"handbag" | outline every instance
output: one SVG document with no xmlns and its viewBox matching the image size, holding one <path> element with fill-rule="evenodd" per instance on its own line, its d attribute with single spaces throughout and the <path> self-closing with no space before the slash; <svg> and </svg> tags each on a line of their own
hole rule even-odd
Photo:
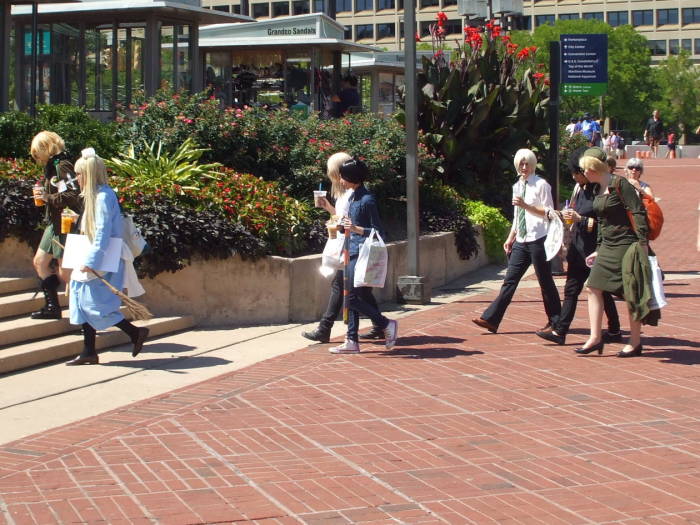
<svg viewBox="0 0 700 525">
<path fill-rule="evenodd" d="M 122 214 L 123 224 L 123 240 L 128 247 L 135 258 L 142 254 L 145 250 L 147 246 L 147 243 L 143 237 L 139 229 L 133 221 L 133 216 L 129 214 Z"/>
<path fill-rule="evenodd" d="M 372 287 L 383 288 L 386 278 L 388 263 L 388 251 L 383 240 L 377 231 L 373 228 L 369 235 L 360 248 L 354 274 L 354 287 Z"/>
<path fill-rule="evenodd" d="M 663 283 L 663 273 L 658 263 L 657 257 L 651 255 L 648 257 L 649 261 L 651 277 L 651 289 L 652 293 L 648 303 L 649 309 L 654 310 L 660 309 L 667 305 L 667 301 L 665 297 Z"/>
<path fill-rule="evenodd" d="M 546 260 L 549 261 L 555 257 L 559 252 L 563 242 L 564 232 L 564 228 L 562 220 L 559 217 L 557 213 L 551 213 L 551 217 L 549 221 L 548 232 L 544 244 L 546 256 Z"/>
<path fill-rule="evenodd" d="M 344 237 L 340 236 L 334 238 L 328 238 L 323 251 L 321 267 L 336 270 L 342 269 L 344 264 L 343 261 L 343 245 Z"/>
</svg>

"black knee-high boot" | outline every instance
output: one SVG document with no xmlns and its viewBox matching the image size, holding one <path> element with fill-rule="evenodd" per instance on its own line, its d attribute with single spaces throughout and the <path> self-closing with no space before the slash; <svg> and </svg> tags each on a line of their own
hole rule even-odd
<svg viewBox="0 0 700 525">
<path fill-rule="evenodd" d="M 59 302 L 57 290 L 60 284 L 58 276 L 53 274 L 41 281 L 41 286 L 45 299 L 45 306 L 31 314 L 31 319 L 61 319 L 61 308 Z"/>
<path fill-rule="evenodd" d="M 133 344 L 132 353 L 132 357 L 136 357 L 140 352 L 149 333 L 149 329 L 145 327 L 137 327 L 127 320 L 124 319 L 115 325 L 126 333 L 130 338 Z"/>
<path fill-rule="evenodd" d="M 82 327 L 84 344 L 84 348 L 80 355 L 65 364 L 71 366 L 87 364 L 99 364 L 99 359 L 96 350 L 96 331 L 92 326 L 87 323 L 83 323 Z"/>
</svg>

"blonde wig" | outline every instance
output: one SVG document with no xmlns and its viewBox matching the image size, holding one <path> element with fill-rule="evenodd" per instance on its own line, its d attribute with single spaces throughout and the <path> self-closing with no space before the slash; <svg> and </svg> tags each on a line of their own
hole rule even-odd
<svg viewBox="0 0 700 525">
<path fill-rule="evenodd" d="M 595 157 L 589 156 L 582 156 L 579 162 L 579 166 L 584 170 L 590 169 L 596 172 L 601 176 L 609 173 L 609 169 L 608 164 Z"/>
<path fill-rule="evenodd" d="M 344 162 L 353 159 L 348 153 L 343 152 L 339 152 L 329 156 L 327 163 L 327 175 L 332 184 L 331 190 L 331 194 L 334 199 L 336 199 L 342 195 L 345 191 L 340 182 L 340 168 Z"/>
<path fill-rule="evenodd" d="M 536 169 L 537 161 L 536 157 L 533 151 L 529 149 L 524 148 L 517 151 L 514 158 L 514 164 L 516 171 L 519 169 L 519 165 L 522 160 L 526 160 L 527 163 L 530 169 L 530 172 L 534 174 Z"/>
<path fill-rule="evenodd" d="M 40 131 L 32 140 L 30 149 L 30 153 L 36 162 L 43 165 L 47 164 L 50 158 L 64 151 L 65 149 L 65 144 L 63 139 L 56 133 L 49 131 Z"/>
<path fill-rule="evenodd" d="M 99 186 L 107 183 L 107 173 L 105 165 L 102 159 L 97 156 L 93 148 L 87 148 L 82 151 L 81 157 L 75 162 L 75 172 L 82 175 L 81 197 L 83 197 L 84 207 L 83 218 L 81 222 L 81 233 L 85 234 L 91 242 L 94 241 L 95 233 L 95 202 Z"/>
</svg>

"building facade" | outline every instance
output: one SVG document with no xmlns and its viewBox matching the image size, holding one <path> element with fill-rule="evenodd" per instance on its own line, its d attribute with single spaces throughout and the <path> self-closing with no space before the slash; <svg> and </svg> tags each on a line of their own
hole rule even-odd
<svg viewBox="0 0 700 525">
<path fill-rule="evenodd" d="M 653 61 L 657 61 L 684 50 L 690 53 L 694 61 L 700 62 L 700 0 L 525 0 L 523 17 L 515 22 L 522 29 L 533 29 L 542 24 L 553 23 L 558 19 L 597 19 L 615 26 L 630 24 L 648 39 Z M 400 50 L 403 46 L 403 0 L 335 0 L 336 20 L 345 26 L 345 39 L 361 43 L 375 45 L 388 50 Z M 202 5 L 218 10 L 239 14 L 248 10 L 250 15 L 257 19 L 264 19 L 313 12 L 330 12 L 328 0 L 202 0 Z M 416 0 L 417 8 L 416 14 L 417 28 L 423 42 L 430 43 L 429 29 L 439 11 L 443 11 L 449 16 L 446 26 L 448 40 L 459 40 L 466 21 L 457 11 L 457 0 Z"/>
</svg>

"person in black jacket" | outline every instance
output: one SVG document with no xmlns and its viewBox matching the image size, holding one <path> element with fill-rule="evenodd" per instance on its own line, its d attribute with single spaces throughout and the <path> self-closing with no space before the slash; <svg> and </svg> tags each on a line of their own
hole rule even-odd
<svg viewBox="0 0 700 525">
<path fill-rule="evenodd" d="M 60 269 L 62 260 L 63 250 L 54 240 L 65 246 L 65 235 L 61 235 L 61 213 L 65 207 L 78 214 L 82 213 L 82 200 L 72 164 L 66 154 L 64 141 L 58 134 L 48 131 L 41 131 L 33 138 L 29 152 L 36 162 L 44 166 L 44 186 L 40 189 L 35 189 L 34 194 L 35 202 L 45 202 L 45 217 L 46 227 L 33 261 L 35 269 L 41 281 L 41 288 L 45 297 L 45 306 L 30 315 L 34 319 L 61 319 L 61 311 L 57 291 L 61 279 L 68 283 L 70 271 L 54 273 L 51 267 L 52 260 L 57 258 Z"/>
<path fill-rule="evenodd" d="M 568 161 L 569 168 L 576 183 L 568 209 L 561 211 L 565 223 L 571 221 L 571 238 L 566 257 L 567 269 L 564 297 L 560 314 L 552 324 L 552 331 L 540 330 L 535 333 L 543 339 L 563 345 L 576 311 L 578 298 L 590 273 L 590 269 L 585 262 L 586 256 L 595 251 L 597 238 L 597 229 L 596 216 L 593 210 L 593 200 L 600 190 L 600 186 L 589 181 L 579 166 L 580 157 L 587 148 L 583 147 L 573 152 Z M 604 291 L 603 296 L 604 309 L 608 322 L 608 330 L 603 335 L 605 342 L 619 342 L 621 338 L 619 317 L 612 294 Z"/>
</svg>

